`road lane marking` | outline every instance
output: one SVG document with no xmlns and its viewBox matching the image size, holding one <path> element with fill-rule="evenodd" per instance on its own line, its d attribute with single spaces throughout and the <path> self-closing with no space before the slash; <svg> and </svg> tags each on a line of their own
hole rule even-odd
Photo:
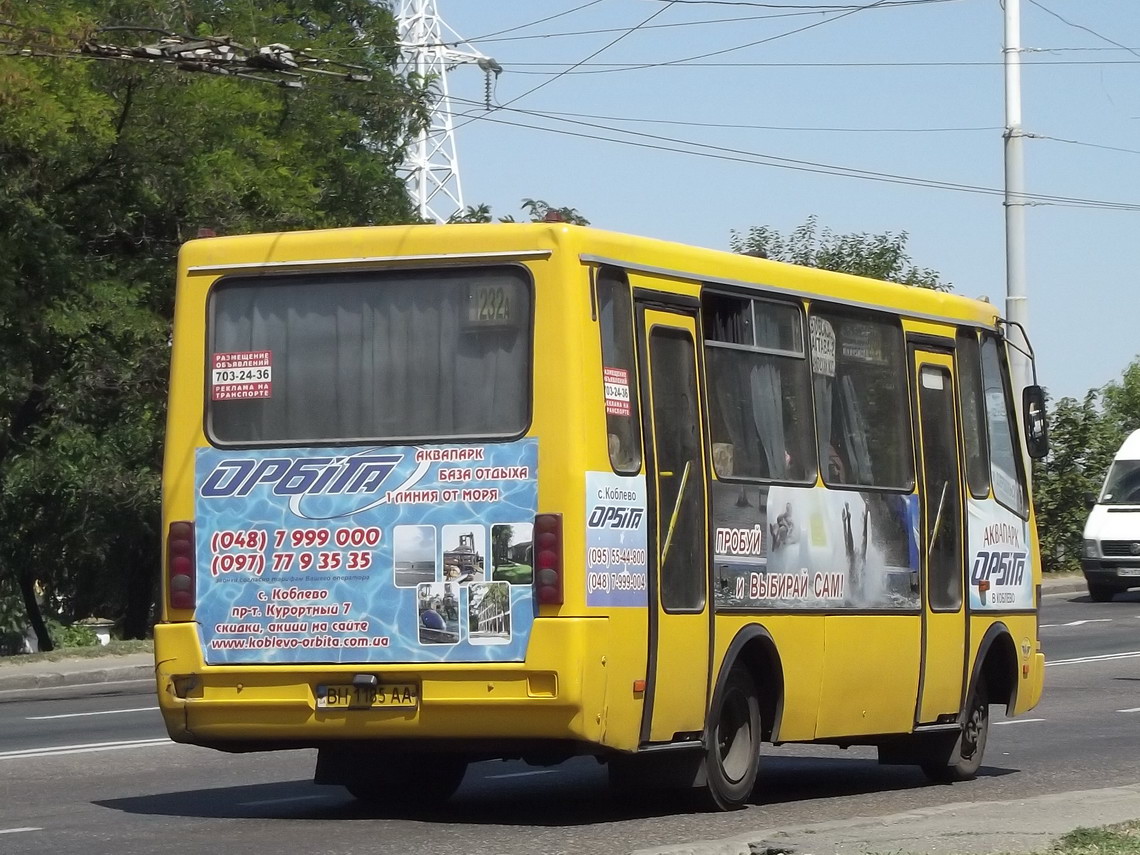
<svg viewBox="0 0 1140 855">
<path fill-rule="evenodd" d="M 1082 663 L 1107 661 L 1130 658 L 1140 657 L 1140 651 L 1127 652 L 1094 656 L 1051 661 L 1046 661 L 1046 667 L 1057 665 L 1065 665 Z"/>
<path fill-rule="evenodd" d="M 1020 724 L 1039 722 L 1047 721 L 1043 718 L 1030 718 L 1028 719 L 1017 719 L 992 722 L 992 724 L 997 725 Z"/>
<path fill-rule="evenodd" d="M 1050 625 L 1048 624 L 1039 626 L 1043 628 L 1074 627 L 1090 623 L 1103 622 L 1112 622 L 1113 619 L 1109 618 L 1102 618 L 1098 619 L 1084 619 L 1072 621 L 1067 623 Z"/>
<path fill-rule="evenodd" d="M 539 775 L 557 772 L 559 770 L 553 769 L 545 769 L 541 770 L 527 771 L 521 772 L 497 774 L 484 776 L 485 780 L 498 779 L 503 779 Z"/>
<path fill-rule="evenodd" d="M 1140 707 L 1131 708 L 1118 710 L 1116 712 L 1123 713 L 1129 713 L 1140 712 Z"/>
<path fill-rule="evenodd" d="M 51 756 L 98 752 L 133 748 L 152 747 L 175 744 L 166 737 L 140 740 L 68 745 L 17 750 L 5 752 L 0 752 L 0 761 L 25 759 Z"/>
<path fill-rule="evenodd" d="M 140 708 L 98 711 L 64 714 L 59 714 L 40 716 L 32 716 L 26 717 L 26 720 L 43 720 L 60 719 L 89 716 L 128 713 L 142 712 L 158 710 L 160 708 L 156 705 Z"/>
<path fill-rule="evenodd" d="M 43 827 L 20 827 L 18 828 L 0 829 L 0 834 L 9 834 L 31 832 L 43 830 Z"/>
<path fill-rule="evenodd" d="M 238 803 L 238 806 L 243 806 L 247 807 L 289 803 L 319 800 L 329 800 L 330 795 L 307 795 L 303 796 L 286 797 Z"/>
</svg>

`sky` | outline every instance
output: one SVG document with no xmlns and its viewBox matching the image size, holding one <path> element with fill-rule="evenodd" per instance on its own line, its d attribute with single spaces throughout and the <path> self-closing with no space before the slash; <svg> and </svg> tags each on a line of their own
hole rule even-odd
<svg viewBox="0 0 1140 855">
<path fill-rule="evenodd" d="M 995 0 L 787 0 L 435 0 L 445 33 L 502 65 L 486 110 L 486 80 L 476 64 L 460 64 L 446 75 L 462 196 L 466 205 L 489 204 L 494 214 L 521 217 L 524 197 L 575 208 L 596 227 L 727 250 L 733 233 L 764 225 L 786 235 L 812 215 L 835 234 L 905 232 L 913 263 L 936 271 L 961 294 L 1005 305 L 1003 6 Z M 1026 210 L 1026 253 L 1029 332 L 1037 357 L 1038 378 L 1053 398 L 1078 397 L 1117 379 L 1140 354 L 1140 297 L 1135 274 L 1140 215 L 1140 3 L 1134 0 L 1021 0 L 1022 115 L 1027 193 L 1045 197 Z"/>
</svg>

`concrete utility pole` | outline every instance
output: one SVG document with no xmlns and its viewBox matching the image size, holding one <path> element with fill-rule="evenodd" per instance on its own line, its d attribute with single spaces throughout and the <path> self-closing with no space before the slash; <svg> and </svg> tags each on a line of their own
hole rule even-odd
<svg viewBox="0 0 1140 855">
<path fill-rule="evenodd" d="M 1005 183 L 1006 267 L 1007 275 L 1006 318 L 1028 329 L 1028 306 L 1025 252 L 1025 213 L 1023 140 L 1021 100 L 1021 69 L 1020 0 L 1004 0 L 1005 21 L 1004 34 L 1005 103 Z M 1015 402 L 1020 412 L 1021 390 L 1031 382 L 1028 359 L 1016 350 L 1010 353 Z M 1014 342 L 1026 346 L 1020 330 L 1010 332 Z"/>
<path fill-rule="evenodd" d="M 420 217 L 442 223 L 464 208 L 454 136 L 451 106 L 447 83 L 447 72 L 459 64 L 477 63 L 487 76 L 489 102 L 491 73 L 497 75 L 502 70 L 498 63 L 473 49 L 459 50 L 450 45 L 463 43 L 440 19 L 435 0 L 401 0 L 397 16 L 401 54 L 400 73 L 405 76 L 414 73 L 422 79 L 432 78 L 439 96 L 431 108 L 430 122 L 415 138 L 408 141 L 406 157 L 401 172 Z M 443 35 L 445 29 L 455 37 L 445 46 Z"/>
</svg>

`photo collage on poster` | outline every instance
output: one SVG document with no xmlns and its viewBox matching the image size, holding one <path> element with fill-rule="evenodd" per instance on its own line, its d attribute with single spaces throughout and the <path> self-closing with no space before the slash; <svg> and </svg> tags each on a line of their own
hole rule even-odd
<svg viewBox="0 0 1140 855">
<path fill-rule="evenodd" d="M 533 523 L 537 505 L 537 440 L 525 439 L 511 442 L 447 447 L 388 446 L 383 448 L 235 450 L 201 448 L 197 453 L 195 523 L 199 630 L 209 663 L 315 662 L 523 661 L 533 619 Z"/>
<path fill-rule="evenodd" d="M 425 525 L 404 525 L 395 527 L 393 553 L 395 582 L 398 587 L 415 587 L 418 643 L 425 645 L 458 644 L 462 638 L 475 645 L 509 644 L 511 640 L 511 585 L 530 586 L 533 580 L 533 522 L 521 523 L 501 523 L 490 526 L 490 559 L 488 563 L 488 527 L 481 525 L 445 525 L 438 529 Z"/>
<path fill-rule="evenodd" d="M 918 507 L 917 496 L 872 492 L 842 491 L 813 487 L 765 486 L 716 482 L 712 483 L 715 599 L 718 607 L 832 610 L 911 610 L 919 607 Z"/>
</svg>

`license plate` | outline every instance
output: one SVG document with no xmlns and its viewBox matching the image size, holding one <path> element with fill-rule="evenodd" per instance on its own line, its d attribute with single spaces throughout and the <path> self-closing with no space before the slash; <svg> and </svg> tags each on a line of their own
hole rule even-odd
<svg viewBox="0 0 1140 855">
<path fill-rule="evenodd" d="M 1123 576 L 1140 576 L 1140 567 L 1118 567 L 1118 575 Z"/>
<path fill-rule="evenodd" d="M 384 684 L 373 687 L 363 687 L 347 685 L 317 685 L 316 690 L 317 707 L 325 709 L 359 709 L 400 707 L 413 708 L 418 705 L 418 686 L 414 684 Z"/>
</svg>

